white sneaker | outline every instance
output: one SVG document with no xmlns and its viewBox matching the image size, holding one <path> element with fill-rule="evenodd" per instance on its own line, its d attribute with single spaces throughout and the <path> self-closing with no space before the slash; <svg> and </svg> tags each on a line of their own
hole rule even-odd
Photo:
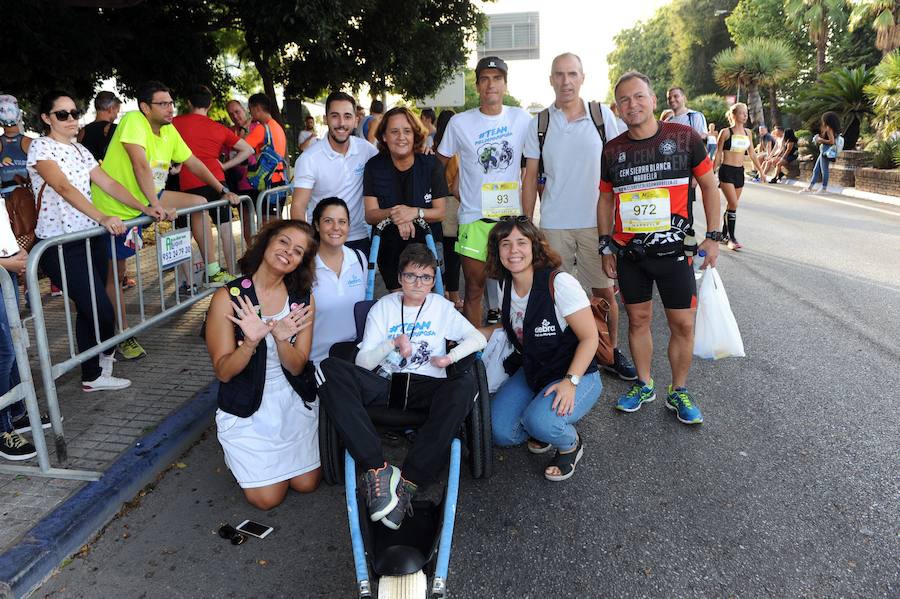
<svg viewBox="0 0 900 599">
<path fill-rule="evenodd" d="M 103 373 L 95 381 L 83 381 L 82 385 L 85 392 L 90 392 L 108 390 L 120 390 L 131 386 L 131 381 L 127 379 L 114 377 Z"/>
</svg>

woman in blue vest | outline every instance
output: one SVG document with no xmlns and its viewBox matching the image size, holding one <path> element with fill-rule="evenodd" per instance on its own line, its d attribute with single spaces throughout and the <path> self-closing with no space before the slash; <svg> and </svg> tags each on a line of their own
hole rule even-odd
<svg viewBox="0 0 900 599">
<path fill-rule="evenodd" d="M 559 269 L 561 258 L 551 248 L 541 232 L 526 216 L 501 220 L 490 233 L 486 265 L 488 276 L 503 281 L 501 324 L 515 349 L 503 365 L 511 376 L 499 389 L 492 403 L 492 425 L 495 444 L 503 446 L 517 445 L 527 441 L 531 453 L 545 453 L 555 446 L 556 454 L 544 471 L 545 478 L 552 481 L 562 481 L 572 476 L 584 450 L 583 439 L 574 426 L 594 405 L 600 396 L 602 385 L 594 357 L 599 341 L 588 298 L 575 278 Z"/>
<path fill-rule="evenodd" d="M 216 424 L 226 463 L 242 488 L 248 502 L 262 510 L 272 509 L 283 501 L 289 488 L 304 493 L 316 490 L 321 477 L 317 432 L 318 414 L 310 355 L 315 305 L 311 295 L 317 246 L 312 226 L 299 221 L 278 219 L 261 228 L 239 264 L 244 276 L 229 283 L 214 295 L 207 314 L 206 342 L 219 384 Z"/>
<path fill-rule="evenodd" d="M 385 113 L 376 130 L 379 153 L 368 161 L 364 169 L 363 190 L 366 222 L 373 226 L 388 218 L 394 223 L 382 232 L 378 261 L 379 270 L 389 292 L 400 288 L 397 270 L 400 252 L 410 243 L 425 243 L 425 232 L 413 222 L 420 217 L 430 224 L 435 243 L 440 243 L 442 236 L 441 225 L 445 212 L 446 198 L 449 194 L 443 168 L 434 155 L 424 155 L 419 152 L 428 133 L 417 117 L 406 107 L 395 107 Z"/>
</svg>

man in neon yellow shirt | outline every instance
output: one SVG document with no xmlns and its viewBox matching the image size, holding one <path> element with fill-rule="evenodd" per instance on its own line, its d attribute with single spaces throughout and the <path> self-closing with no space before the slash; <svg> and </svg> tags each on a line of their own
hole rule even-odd
<svg viewBox="0 0 900 599">
<path fill-rule="evenodd" d="M 239 203 L 238 197 L 227 189 L 191 151 L 171 123 L 174 116 L 174 104 L 168 88 L 160 82 L 150 81 L 140 87 L 137 96 L 140 111 L 127 113 L 121 120 L 112 138 L 101 168 L 128 190 L 138 201 L 134 205 L 120 202 L 96 186 L 92 186 L 93 203 L 102 212 L 125 220 L 146 214 L 158 220 L 174 220 L 177 209 L 206 204 L 207 200 L 201 196 L 165 190 L 165 184 L 172 163 L 180 163 L 207 185 L 219 191 L 222 198 L 229 199 L 234 205 Z M 206 263 L 208 279 L 211 284 L 221 285 L 235 278 L 219 266 L 211 223 L 205 210 L 191 214 L 192 233 Z M 113 273 L 112 259 L 118 260 L 118 273 L 124 273 L 125 259 L 136 252 L 124 244 L 128 233 L 115 237 L 115 251 L 111 249 L 107 283 L 107 291 L 114 305 L 121 288 Z M 143 357 L 147 353 L 132 337 L 119 346 L 123 356 L 132 359 Z M 122 326 L 126 327 L 124 304 L 120 296 L 119 304 L 122 308 Z"/>
</svg>

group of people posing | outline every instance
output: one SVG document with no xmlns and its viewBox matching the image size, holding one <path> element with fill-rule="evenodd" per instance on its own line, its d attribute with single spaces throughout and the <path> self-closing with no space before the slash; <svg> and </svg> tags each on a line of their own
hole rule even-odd
<svg viewBox="0 0 900 599">
<path fill-rule="evenodd" d="M 510 346 L 502 365 L 509 376 L 491 400 L 494 443 L 503 446 L 524 444 L 531 453 L 555 452 L 542 473 L 550 482 L 571 478 L 585 451 L 584 434 L 575 427 L 602 396 L 601 366 L 633 384 L 613 405 L 622 412 L 634 412 L 657 397 L 652 373 L 652 288 L 658 288 L 671 332 L 668 353 L 672 371 L 664 402 L 682 424 L 700 424 L 704 418 L 686 383 L 691 362 L 696 289 L 691 257 L 693 182 L 700 188 L 708 230 L 701 244 L 707 266 L 715 266 L 720 241 L 718 184 L 704 138 L 689 126 L 655 120 L 655 97 L 649 79 L 636 71 L 624 74 L 614 88 L 618 113 L 579 97 L 584 75 L 579 57 L 566 53 L 553 60 L 550 79 L 557 100 L 538 118 L 501 103 L 507 88 L 508 65 L 496 56 L 480 60 L 475 72 L 480 107 L 437 119 L 431 152 L 425 151 L 429 132 L 414 113 L 400 106 L 384 112 L 374 126 L 375 146 L 354 133 L 360 125 L 355 98 L 339 91 L 326 98 L 327 135 L 303 151 L 295 167 L 290 219 L 273 221 L 261 228 L 239 266 L 243 275 L 215 293 L 207 318 L 207 343 L 220 386 L 217 426 L 226 461 L 251 504 L 266 510 L 282 502 L 289 489 L 313 491 L 320 481 L 316 418 L 321 404 L 362 471 L 370 518 L 398 529 L 414 495 L 438 479 L 452 438 L 472 407 L 476 391 L 472 370 L 474 356 L 497 334 Z M 388 463 L 366 408 L 398 404 L 429 414 L 401 466 Z M 590 304 L 604 300 L 616 307 L 616 282 L 626 311 L 633 365 L 617 347 L 611 365 L 597 363 L 598 332 Z M 423 244 L 423 221 L 443 243 L 445 259 L 456 253 L 464 279 L 462 312 L 452 299 L 431 292 L 441 264 Z M 364 296 L 371 226 L 386 221 L 377 263 L 388 293 L 372 305 L 359 339 L 354 324 L 354 307 Z M 499 282 L 500 322 L 485 324 L 482 305 L 490 280 Z M 614 307 L 608 322 L 612 344 L 618 345 L 618 312 Z M 460 277 L 446 269 L 448 284 Z"/>
</svg>

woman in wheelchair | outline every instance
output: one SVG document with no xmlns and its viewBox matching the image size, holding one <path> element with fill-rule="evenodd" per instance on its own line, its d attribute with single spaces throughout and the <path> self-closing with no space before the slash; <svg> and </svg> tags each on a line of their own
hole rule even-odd
<svg viewBox="0 0 900 599">
<path fill-rule="evenodd" d="M 363 469 L 368 511 L 371 519 L 395 530 L 399 528 L 416 491 L 435 481 L 446 461 L 451 441 L 469 412 L 477 392 L 474 378 L 469 371 L 447 373 L 447 367 L 486 346 L 485 338 L 444 297 L 431 293 L 436 269 L 435 257 L 423 244 L 411 244 L 400 254 L 398 271 L 401 290 L 383 297 L 369 311 L 362 340 L 354 364 L 334 357 L 327 358 L 320 363 L 316 372 L 319 398 L 351 455 Z M 427 412 L 427 418 L 409 449 L 402 469 L 387 463 L 384 458 L 380 438 L 366 411 L 366 406 L 400 405 L 403 409 Z M 459 342 L 452 350 L 446 352 L 446 339 Z"/>
<path fill-rule="evenodd" d="M 561 481 L 570 478 L 583 454 L 583 441 L 573 425 L 588 412 L 600 396 L 602 385 L 594 357 L 598 344 L 598 335 L 587 296 L 576 279 L 567 273 L 558 271 L 561 259 L 550 247 L 540 230 L 526 216 L 500 221 L 490 233 L 486 266 L 489 277 L 503 281 L 501 324 L 515 350 L 503 365 L 511 376 L 498 390 L 492 402 L 492 424 L 495 443 L 502 446 L 518 445 L 527 440 L 531 453 L 545 453 L 555 446 L 558 452 L 543 473 L 548 480 Z"/>
<path fill-rule="evenodd" d="M 216 375 L 220 382 L 216 418 L 218 437 L 223 449 L 226 463 L 241 487 L 248 502 L 261 510 L 271 509 L 283 501 L 289 488 L 304 493 L 316 490 L 321 478 L 318 442 L 318 407 L 315 403 L 314 372 L 309 361 L 315 305 L 310 293 L 314 277 L 314 260 L 317 248 L 312 226 L 296 220 L 276 220 L 262 227 L 239 264 L 244 275 L 215 292 L 207 314 L 206 335 L 207 345 Z"/>
</svg>

